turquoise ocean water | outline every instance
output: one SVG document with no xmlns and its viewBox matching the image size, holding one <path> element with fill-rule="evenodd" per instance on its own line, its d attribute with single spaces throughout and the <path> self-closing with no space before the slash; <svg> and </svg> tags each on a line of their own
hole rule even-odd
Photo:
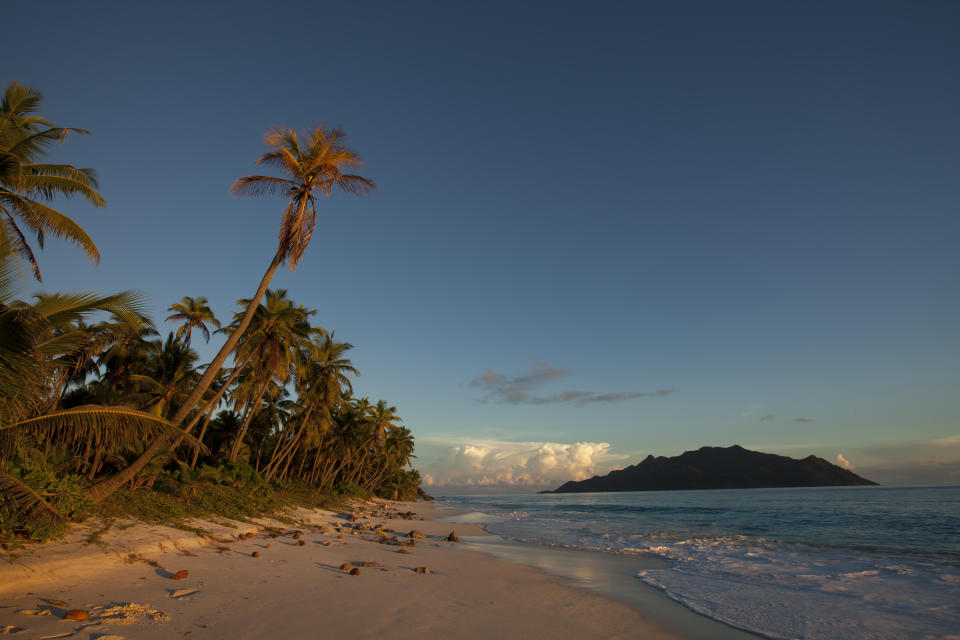
<svg viewBox="0 0 960 640">
<path fill-rule="evenodd" d="M 771 638 L 834 639 L 960 639 L 960 487 L 835 487 L 814 488 L 442 497 L 440 506 L 464 510 L 466 520 L 484 523 L 489 531 L 509 540 L 628 554 L 652 554 L 672 561 L 670 569 L 641 571 L 637 580 L 664 593 L 701 614 Z"/>
</svg>

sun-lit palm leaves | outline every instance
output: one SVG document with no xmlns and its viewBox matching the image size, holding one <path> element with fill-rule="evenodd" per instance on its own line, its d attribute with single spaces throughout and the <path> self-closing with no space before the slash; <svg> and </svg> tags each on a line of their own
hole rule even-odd
<svg viewBox="0 0 960 640">
<path fill-rule="evenodd" d="M 311 129 L 303 145 L 294 129 L 277 128 L 267 134 L 265 142 L 274 149 L 261 156 L 257 163 L 279 169 L 284 177 L 261 175 L 245 176 L 237 180 L 233 187 L 234 193 L 249 196 L 280 195 L 288 199 L 281 222 L 279 233 L 279 245 L 282 250 L 282 259 L 292 272 L 300 261 L 311 238 L 317 221 L 316 200 L 318 196 L 330 196 L 335 189 L 355 195 L 366 195 L 375 189 L 373 182 L 362 176 L 344 172 L 362 165 L 358 155 L 345 146 L 346 134 L 339 128 L 329 129 L 321 125 Z"/>
<path fill-rule="evenodd" d="M 317 226 L 317 202 L 337 191 L 361 196 L 374 190 L 373 182 L 353 172 L 361 165 L 357 155 L 346 147 L 343 131 L 318 126 L 301 138 L 291 129 L 276 129 L 267 135 L 268 151 L 257 164 L 277 169 L 279 176 L 255 175 L 238 179 L 232 190 L 239 195 L 281 195 L 285 200 L 276 252 L 253 297 L 239 302 L 244 308 L 224 330 L 225 343 L 208 367 L 199 366 L 190 345 L 193 329 L 209 341 L 211 330 L 221 327 L 205 297 L 184 297 L 168 309 L 178 329 L 163 341 L 143 312 L 139 294 L 129 292 L 108 296 L 54 293 L 17 301 L 14 282 L 29 267 L 40 277 L 28 236 L 35 235 L 39 247 L 49 234 L 71 240 L 97 259 L 96 247 L 79 225 L 49 206 L 53 198 L 78 196 L 102 207 L 93 171 L 43 162 L 43 156 L 71 132 L 86 132 L 56 126 L 37 115 L 41 95 L 14 82 L 5 90 L 0 107 L 0 511 L 11 507 L 37 521 L 58 519 L 56 492 L 32 480 L 26 469 L 41 459 L 41 473 L 73 482 L 69 494 L 101 499 L 122 484 L 137 487 L 195 472 L 205 435 L 214 448 L 202 457 L 204 477 L 250 477 L 323 488 L 342 485 L 377 491 L 409 485 L 412 439 L 389 404 L 352 398 L 351 376 L 359 374 L 346 354 L 352 346 L 309 322 L 315 312 L 289 299 L 283 290 L 269 291 L 269 283 L 280 264 L 296 269 Z M 199 440 L 190 430 L 202 423 Z M 221 370 L 231 356 L 234 369 Z M 236 410 L 213 415 L 225 405 Z"/>
<path fill-rule="evenodd" d="M 176 335 L 177 339 L 183 339 L 188 346 L 191 340 L 191 333 L 193 328 L 199 329 L 202 333 L 206 342 L 210 340 L 210 332 L 207 323 L 219 329 L 221 324 L 208 305 L 206 297 L 183 297 L 179 303 L 175 303 L 169 307 L 168 311 L 175 312 L 165 320 L 184 323 L 177 330 Z"/>
<path fill-rule="evenodd" d="M 13 250 L 30 264 L 37 280 L 41 279 L 36 257 L 27 240 L 26 232 L 35 234 L 41 248 L 47 235 L 69 240 L 81 247 L 93 261 L 99 262 L 99 252 L 87 233 L 69 217 L 48 205 L 56 196 L 81 197 L 97 207 L 105 206 L 103 199 L 97 192 L 97 179 L 94 170 L 64 165 L 39 162 L 51 146 L 59 144 L 71 133 L 89 133 L 81 129 L 58 127 L 36 114 L 42 98 L 39 92 L 14 81 L 7 86 L 0 102 L 0 216 L 4 220 L 0 227 L 0 234 L 6 238 Z"/>
<path fill-rule="evenodd" d="M 321 195 L 330 196 L 335 189 L 358 195 L 372 192 L 375 187 L 369 179 L 342 171 L 361 165 L 358 156 L 344 145 L 344 133 L 338 129 L 330 131 L 321 125 L 312 130 L 306 146 L 301 146 L 294 130 L 277 129 L 267 135 L 266 142 L 273 149 L 261 157 L 258 163 L 277 167 L 284 173 L 283 177 L 256 175 L 239 178 L 232 190 L 239 195 L 261 195 L 278 194 L 287 198 L 287 205 L 282 216 L 277 250 L 245 312 L 239 320 L 189 396 L 170 420 L 176 424 L 182 424 L 204 396 L 247 329 L 278 267 L 285 262 L 292 271 L 300 261 L 312 235 L 316 222 L 316 198 Z M 146 449 L 140 457 L 114 476 L 103 480 L 89 490 L 88 495 L 95 500 L 101 500 L 137 475 L 166 444 L 159 440 Z"/>
</svg>

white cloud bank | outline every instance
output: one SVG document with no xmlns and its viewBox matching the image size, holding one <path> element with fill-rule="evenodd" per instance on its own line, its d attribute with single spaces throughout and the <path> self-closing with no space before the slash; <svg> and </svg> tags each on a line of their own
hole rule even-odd
<svg viewBox="0 0 960 640">
<path fill-rule="evenodd" d="M 477 487 L 505 485 L 516 486 L 538 486 L 557 485 L 568 480 L 581 480 L 595 475 L 598 466 L 610 464 L 627 456 L 610 454 L 610 443 L 580 442 L 570 444 L 546 442 L 513 442 L 493 440 L 477 440 L 451 446 L 439 461 L 424 466 L 421 473 L 426 486 L 458 486 Z"/>
<path fill-rule="evenodd" d="M 838 453 L 835 458 L 835 464 L 840 467 L 851 471 L 854 467 L 850 461 L 841 453 Z"/>
</svg>

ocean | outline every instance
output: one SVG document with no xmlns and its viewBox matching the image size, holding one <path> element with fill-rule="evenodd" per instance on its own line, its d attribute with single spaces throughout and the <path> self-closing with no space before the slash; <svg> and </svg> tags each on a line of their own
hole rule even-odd
<svg viewBox="0 0 960 640">
<path fill-rule="evenodd" d="M 483 523 L 487 530 L 507 540 L 623 554 L 655 555 L 671 562 L 668 567 L 637 572 L 637 588 L 653 587 L 700 614 L 769 638 L 815 640 L 960 639 L 960 487 L 849 487 L 443 497 L 438 506 L 466 511 L 458 520 Z"/>
</svg>

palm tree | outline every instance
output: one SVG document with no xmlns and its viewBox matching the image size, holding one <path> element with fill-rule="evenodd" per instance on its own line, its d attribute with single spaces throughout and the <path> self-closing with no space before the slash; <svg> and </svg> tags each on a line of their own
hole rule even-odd
<svg viewBox="0 0 960 640">
<path fill-rule="evenodd" d="M 37 91 L 13 81 L 5 89 L 0 105 L 0 219 L 0 236 L 5 237 L 11 248 L 31 265 L 35 278 L 40 282 L 41 276 L 34 252 L 27 242 L 22 225 L 37 235 L 38 243 L 42 248 L 46 234 L 67 239 L 81 247 L 94 262 L 99 262 L 98 250 L 88 234 L 68 216 L 46 204 L 59 195 L 69 197 L 80 196 L 99 208 L 106 204 L 96 190 L 98 185 L 94 170 L 64 165 L 38 162 L 51 145 L 58 144 L 72 132 L 85 134 L 90 133 L 81 129 L 58 127 L 36 114 L 43 96 Z"/>
<path fill-rule="evenodd" d="M 179 321 L 184 323 L 176 331 L 176 337 L 183 340 L 189 346 L 191 339 L 192 328 L 198 328 L 202 333 L 206 342 L 210 340 L 210 332 L 207 326 L 207 322 L 219 329 L 221 325 L 208 305 L 207 298 L 203 297 L 194 298 L 187 296 L 182 298 L 179 303 L 175 303 L 167 310 L 175 312 L 167 317 L 166 321 Z"/>
<path fill-rule="evenodd" d="M 230 460 L 235 461 L 242 442 L 251 421 L 260 409 L 260 403 L 274 380 L 282 385 L 289 381 L 297 350 L 311 336 L 311 328 L 308 319 L 316 311 L 306 309 L 301 305 L 296 306 L 287 296 L 286 290 L 267 290 L 264 302 L 258 306 L 246 334 L 237 347 L 237 357 L 250 360 L 252 364 L 251 378 L 253 393 L 249 395 L 244 420 L 231 451 Z M 236 323 L 242 320 L 242 315 L 237 313 Z M 235 331 L 232 324 L 226 331 Z M 249 302 L 241 299 L 240 304 L 244 305 Z"/>
<path fill-rule="evenodd" d="M 274 149 L 261 156 L 257 163 L 278 168 L 286 177 L 255 175 L 241 177 L 233 186 L 234 193 L 251 196 L 280 195 L 288 199 L 282 216 L 277 250 L 243 316 L 202 376 L 196 387 L 170 421 L 179 426 L 202 397 L 245 332 L 277 269 L 284 263 L 293 272 L 305 252 L 316 223 L 316 203 L 318 195 L 329 196 L 336 190 L 356 195 L 363 195 L 374 191 L 375 183 L 361 176 L 342 172 L 361 165 L 359 156 L 345 146 L 345 134 L 338 128 L 330 130 L 321 125 L 311 131 L 302 146 L 294 129 L 276 128 L 266 135 L 266 144 Z M 135 476 L 166 444 L 158 441 L 146 449 L 142 455 L 124 469 L 90 488 L 87 495 L 96 501 L 102 500 Z"/>
<path fill-rule="evenodd" d="M 171 414 L 194 385 L 199 377 L 196 367 L 197 354 L 186 343 L 176 339 L 171 331 L 164 342 L 156 341 L 149 343 L 151 352 L 142 373 L 133 373 L 131 377 L 135 390 L 137 408 L 165 418 Z"/>
<path fill-rule="evenodd" d="M 280 469 L 280 465 L 285 463 L 284 473 L 300 450 L 304 451 L 303 465 L 308 450 L 319 450 L 324 435 L 330 430 L 333 412 L 337 404 L 342 400 L 344 391 L 353 389 L 347 374 L 359 375 L 358 371 L 344 355 L 353 345 L 334 340 L 333 333 L 324 333 L 322 339 L 317 339 L 301 351 L 301 357 L 296 370 L 297 393 L 301 411 L 296 417 L 299 426 L 295 434 L 281 433 L 268 465 L 264 469 L 264 478 L 270 480 Z M 315 454 L 312 474 L 316 471 L 321 457 Z"/>
</svg>

